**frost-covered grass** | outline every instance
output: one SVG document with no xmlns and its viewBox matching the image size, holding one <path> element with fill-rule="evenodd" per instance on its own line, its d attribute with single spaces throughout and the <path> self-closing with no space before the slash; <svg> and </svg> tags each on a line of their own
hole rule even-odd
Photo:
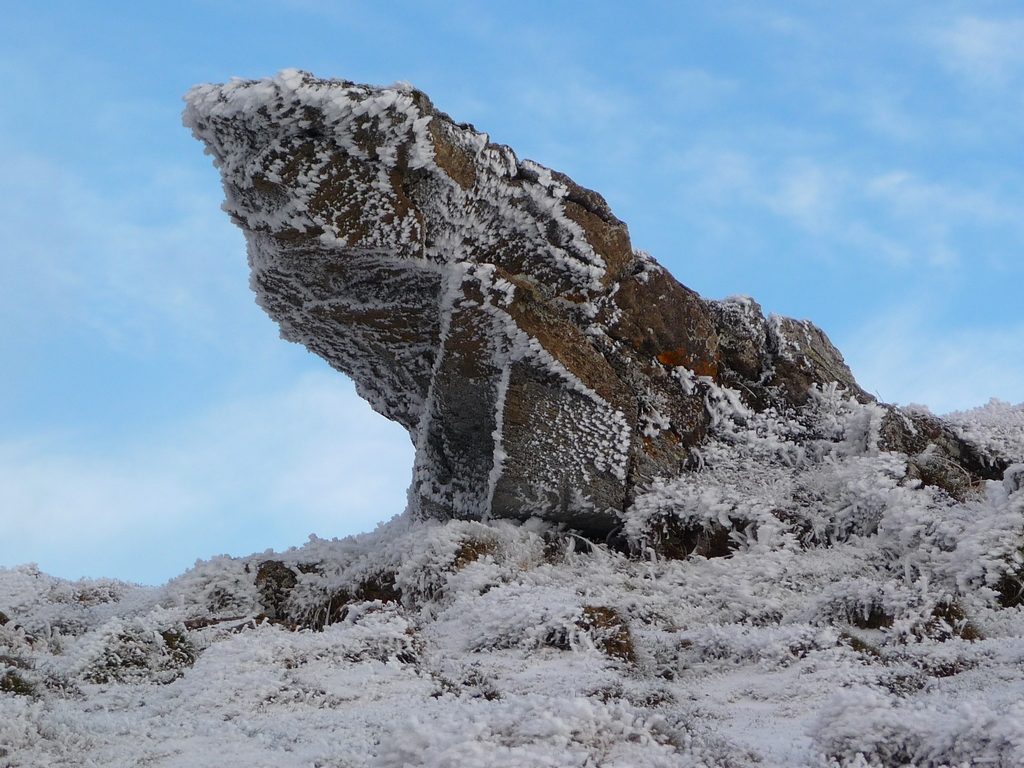
<svg viewBox="0 0 1024 768">
<path fill-rule="evenodd" d="M 795 416 L 758 415 L 723 405 L 715 439 L 702 450 L 703 469 L 640 494 L 614 550 L 539 523 L 416 522 L 400 517 L 370 534 L 242 558 L 215 557 L 160 588 L 141 588 L 112 580 L 65 583 L 26 566 L 0 572 L 0 766 L 559 766 L 1018 766 L 1024 762 L 1024 611 L 1011 589 L 1020 583 L 1024 501 L 1019 464 L 959 500 L 906 476 L 906 457 L 878 450 L 877 408 L 826 390 Z M 1019 409 L 996 403 L 953 420 L 970 440 L 1020 463 Z M 665 536 L 702 529 L 717 538 L 715 557 L 665 558 Z"/>
</svg>

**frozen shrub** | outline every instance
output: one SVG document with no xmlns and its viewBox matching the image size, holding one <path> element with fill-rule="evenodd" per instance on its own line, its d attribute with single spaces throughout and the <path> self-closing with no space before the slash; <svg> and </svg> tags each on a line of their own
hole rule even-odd
<svg viewBox="0 0 1024 768">
<path fill-rule="evenodd" d="M 1004 456 L 1012 461 L 1024 462 L 1024 403 L 1015 405 L 996 399 L 992 399 L 985 405 L 974 409 L 947 414 L 945 418 L 956 427 L 964 438 L 977 445 L 990 454 L 996 456 Z"/>
<path fill-rule="evenodd" d="M 193 568 L 167 584 L 167 590 L 181 597 L 180 601 L 191 613 L 202 616 L 231 617 L 256 615 L 262 611 L 261 595 L 255 583 L 256 570 L 248 560 L 239 560 L 224 556 L 218 556 L 206 561 L 197 562 Z"/>
<path fill-rule="evenodd" d="M 20 671 L 15 669 L 7 669 L 0 677 L 0 693 L 16 695 L 29 696 L 34 692 L 34 687 L 32 683 L 28 681 Z"/>
<path fill-rule="evenodd" d="M 624 702 L 617 701 L 606 704 L 581 698 L 522 696 L 503 700 L 479 700 L 438 710 L 426 718 L 400 724 L 372 764 L 376 768 L 402 768 L 413 765 L 435 768 L 457 765 L 461 768 L 562 768 L 596 766 L 619 768 L 642 765 L 648 768 L 696 768 L 713 764 L 722 768 L 739 765 L 727 750 L 700 742 L 671 728 L 663 718 L 643 714 Z M 704 762 L 713 753 L 721 762 Z"/>
<path fill-rule="evenodd" d="M 356 662 L 375 660 L 383 662 L 396 661 L 403 663 L 414 663 L 421 650 L 415 627 L 403 614 L 395 603 L 363 602 L 352 604 L 342 620 L 331 627 L 332 639 L 337 646 L 337 651 L 348 661 Z"/>
<path fill-rule="evenodd" d="M 688 656 L 696 660 L 726 660 L 736 663 L 756 662 L 778 667 L 787 666 L 804 657 L 814 650 L 834 647 L 840 638 L 834 630 L 800 625 L 793 625 L 777 627 L 740 627 L 728 626 L 711 626 L 681 634 L 680 644 Z"/>
<path fill-rule="evenodd" d="M 940 768 L 977 765 L 1014 766 L 1024 764 L 1024 705 L 1018 700 L 1005 709 L 995 709 L 987 703 L 976 699 L 944 702 L 938 705 L 902 700 L 874 689 L 858 688 L 838 693 L 823 710 L 813 730 L 813 737 L 818 748 L 840 766 Z"/>
<path fill-rule="evenodd" d="M 628 624 L 616 609 L 605 606 L 595 606 L 585 605 L 582 610 L 582 614 L 576 625 L 592 637 L 597 647 L 609 657 L 632 663 L 636 661 L 635 648 Z"/>
<path fill-rule="evenodd" d="M 168 683 L 180 676 L 184 669 L 192 665 L 197 657 L 196 649 L 188 638 L 184 626 L 165 626 L 151 618 L 130 620 L 115 619 L 103 627 L 81 651 L 81 676 L 85 681 L 95 683 L 110 683 L 145 682 Z"/>
<path fill-rule="evenodd" d="M 381 572 L 367 576 L 352 588 L 339 588 L 321 587 L 319 600 L 311 587 L 302 595 L 301 600 L 290 601 L 287 617 L 303 628 L 319 630 L 346 618 L 352 605 L 365 602 L 396 603 L 401 601 L 402 595 L 396 586 L 395 575 L 389 572 Z"/>
</svg>

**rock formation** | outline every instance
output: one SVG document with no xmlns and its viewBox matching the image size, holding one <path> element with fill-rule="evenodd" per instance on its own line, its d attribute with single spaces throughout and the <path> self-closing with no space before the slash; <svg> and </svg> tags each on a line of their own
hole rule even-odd
<svg viewBox="0 0 1024 768">
<path fill-rule="evenodd" d="M 475 518 L 540 516 L 600 536 L 617 527 L 636 494 L 656 477 L 675 477 L 693 468 L 692 453 L 714 428 L 715 403 L 730 402 L 753 411 L 799 414 L 811 388 L 838 385 L 861 402 L 871 402 L 824 333 L 808 322 L 768 316 L 750 299 L 705 300 L 678 282 L 649 256 L 633 249 L 627 229 L 598 194 L 489 140 L 488 136 L 439 112 L 423 93 L 405 85 L 377 88 L 286 70 L 273 79 L 198 86 L 187 94 L 184 122 L 205 145 L 223 176 L 227 211 L 246 236 L 256 300 L 280 325 L 283 337 L 302 344 L 354 379 L 358 391 L 378 412 L 406 427 L 416 447 L 410 506 L 419 516 Z M 922 458 L 910 461 L 908 473 L 956 493 L 983 477 L 999 477 L 1005 464 L 989 460 L 937 419 L 885 408 L 879 446 Z"/>
</svg>

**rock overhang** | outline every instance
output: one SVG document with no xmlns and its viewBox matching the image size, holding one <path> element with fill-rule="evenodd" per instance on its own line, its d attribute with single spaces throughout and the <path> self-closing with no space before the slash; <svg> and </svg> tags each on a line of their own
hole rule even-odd
<svg viewBox="0 0 1024 768">
<path fill-rule="evenodd" d="M 633 249 L 627 228 L 599 194 L 513 152 L 436 109 L 426 95 L 406 85 L 379 88 L 287 70 L 273 78 L 197 86 L 186 95 L 185 123 L 213 156 L 224 180 L 225 209 L 246 235 L 253 287 L 260 305 L 279 323 L 283 337 L 302 344 L 354 379 L 358 391 L 377 411 L 405 426 L 417 449 L 410 506 L 415 514 L 436 517 L 544 517 L 600 536 L 617 527 L 640 487 L 654 478 L 688 472 L 690 451 L 707 438 L 713 422 L 707 403 L 714 390 L 728 388 L 752 408 L 799 409 L 812 387 L 837 384 L 862 401 L 870 401 L 824 333 L 808 322 L 765 316 L 753 300 L 708 301 L 681 284 L 649 256 Z"/>
</svg>

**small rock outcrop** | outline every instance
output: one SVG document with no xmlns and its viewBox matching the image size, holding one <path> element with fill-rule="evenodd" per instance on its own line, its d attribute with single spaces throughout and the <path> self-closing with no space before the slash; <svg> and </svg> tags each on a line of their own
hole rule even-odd
<svg viewBox="0 0 1024 768">
<path fill-rule="evenodd" d="M 187 93 L 184 122 L 206 146 L 223 177 L 226 211 L 245 234 L 257 301 L 279 323 L 283 337 L 302 344 L 354 379 L 358 391 L 378 412 L 406 427 L 416 447 L 411 504 L 415 514 L 439 518 L 542 517 L 600 537 L 616 528 L 638 492 L 656 477 L 675 477 L 693 468 L 692 454 L 714 427 L 714 402 L 733 401 L 755 411 L 798 412 L 813 387 L 837 385 L 862 402 L 871 401 L 824 333 L 808 322 L 768 316 L 749 298 L 708 301 L 680 283 L 649 256 L 632 248 L 628 231 L 600 195 L 489 140 L 487 135 L 438 111 L 424 93 L 404 85 L 378 88 L 286 70 L 273 79 L 198 86 Z M 951 482 L 957 491 L 982 477 L 999 477 L 1003 466 L 980 455 L 939 421 L 888 409 L 880 447 L 923 456 L 911 468 L 923 482 Z"/>
</svg>

